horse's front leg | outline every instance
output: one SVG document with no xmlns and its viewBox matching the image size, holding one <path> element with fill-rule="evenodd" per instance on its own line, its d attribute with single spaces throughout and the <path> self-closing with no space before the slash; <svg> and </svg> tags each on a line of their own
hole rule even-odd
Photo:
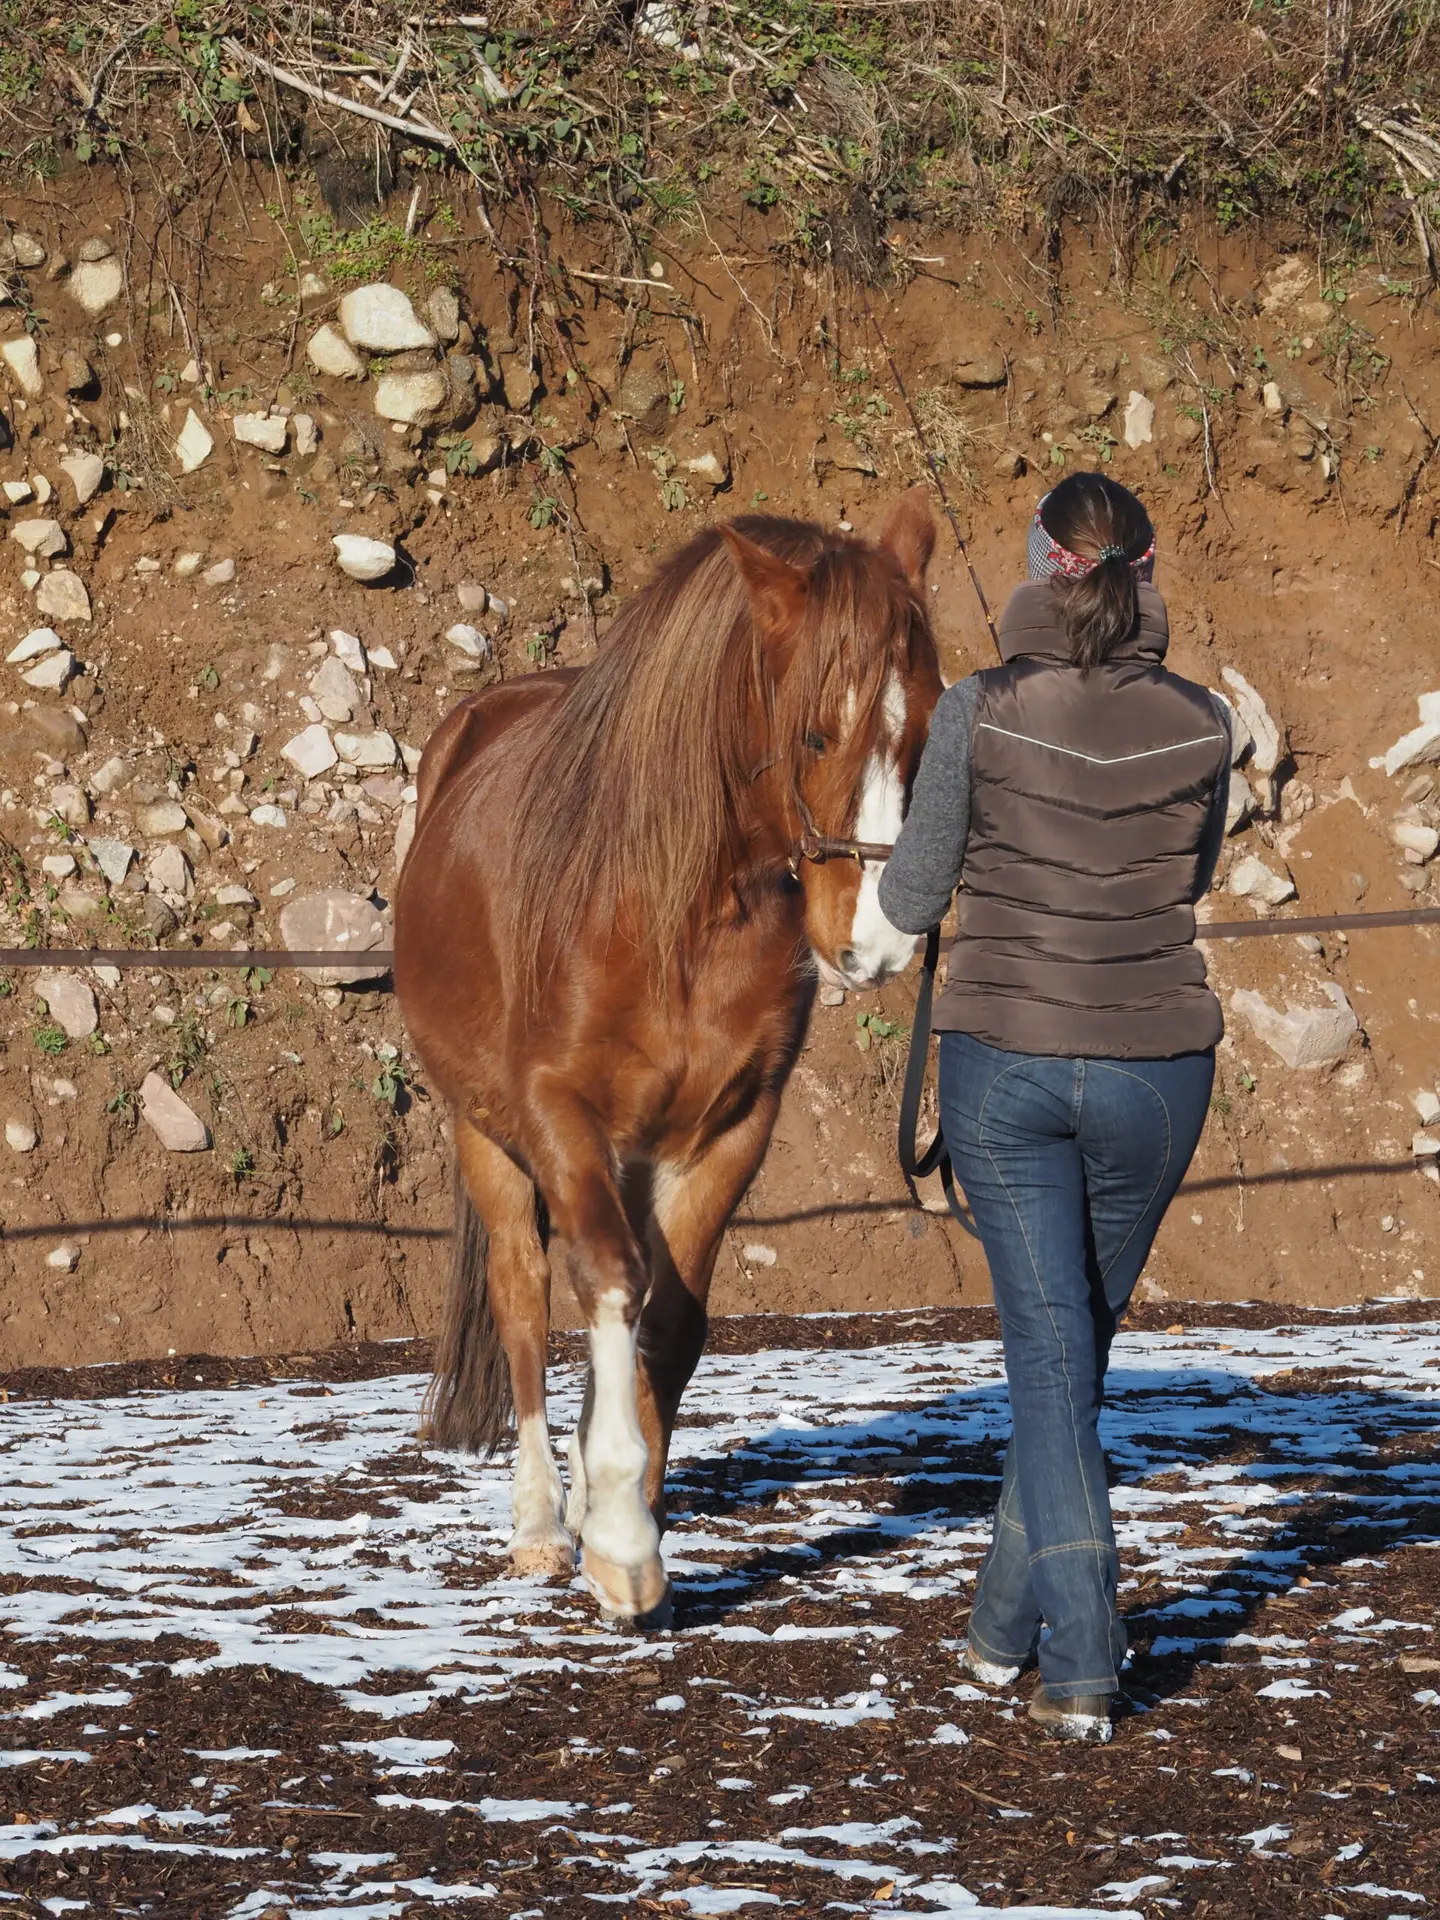
<svg viewBox="0 0 1440 1920">
<path fill-rule="evenodd" d="M 584 1581 L 609 1616 L 656 1625 L 669 1623 L 669 1587 L 659 1552 L 659 1530 L 643 1496 L 648 1454 L 637 1411 L 636 1370 L 639 1319 L 648 1281 L 647 1261 L 623 1208 L 615 1157 L 587 1105 L 552 1085 L 542 1091 L 546 1166 L 538 1168 L 555 1227 L 572 1255 L 572 1278 L 586 1324 L 591 1361 L 587 1408 L 579 1440 L 585 1481 L 581 1565 Z"/>
<path fill-rule="evenodd" d="M 766 1092 L 744 1118 L 685 1163 L 660 1161 L 655 1166 L 650 1227 L 651 1285 L 640 1327 L 639 1413 L 648 1453 L 645 1497 L 659 1527 L 665 1526 L 665 1478 L 670 1444 L 680 1400 L 703 1351 L 708 1327 L 707 1301 L 717 1255 L 727 1223 L 764 1158 L 778 1109 L 778 1095 Z"/>
</svg>

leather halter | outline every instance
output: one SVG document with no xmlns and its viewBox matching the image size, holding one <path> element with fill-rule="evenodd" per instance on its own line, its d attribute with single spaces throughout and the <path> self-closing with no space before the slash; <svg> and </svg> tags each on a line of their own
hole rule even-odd
<svg viewBox="0 0 1440 1920">
<path fill-rule="evenodd" d="M 804 798 L 797 789 L 792 796 L 801 821 L 801 835 L 792 845 L 788 863 L 791 874 L 798 879 L 798 865 L 802 861 L 820 864 L 833 857 L 853 858 L 859 864 L 869 861 L 886 861 L 893 851 L 893 845 L 858 840 L 851 837 L 825 835 L 820 832 Z"/>
</svg>

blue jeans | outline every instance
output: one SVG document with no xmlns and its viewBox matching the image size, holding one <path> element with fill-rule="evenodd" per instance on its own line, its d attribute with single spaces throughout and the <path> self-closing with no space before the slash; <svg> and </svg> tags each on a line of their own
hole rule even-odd
<svg viewBox="0 0 1440 1920">
<path fill-rule="evenodd" d="M 977 1656 L 1000 1665 L 1023 1665 L 1036 1652 L 1046 1688 L 1057 1699 L 1116 1692 L 1127 1641 L 1115 1607 L 1118 1561 L 1098 1420 L 1112 1337 L 1200 1137 L 1213 1082 L 1213 1053 L 1128 1061 L 1033 1056 L 1000 1050 L 959 1032 L 944 1032 L 939 1046 L 939 1097 L 943 1131 L 985 1247 L 1002 1333 L 1013 1425 L 990 1547 L 978 1579 L 969 1637 Z"/>
</svg>

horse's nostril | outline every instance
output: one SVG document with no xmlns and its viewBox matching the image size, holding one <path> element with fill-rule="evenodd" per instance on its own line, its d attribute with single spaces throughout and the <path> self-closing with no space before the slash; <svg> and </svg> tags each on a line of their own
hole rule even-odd
<svg viewBox="0 0 1440 1920">
<path fill-rule="evenodd" d="M 853 974 L 859 970 L 859 957 L 855 950 L 846 948 L 838 954 L 838 963 L 842 971 L 848 974 Z"/>
</svg>

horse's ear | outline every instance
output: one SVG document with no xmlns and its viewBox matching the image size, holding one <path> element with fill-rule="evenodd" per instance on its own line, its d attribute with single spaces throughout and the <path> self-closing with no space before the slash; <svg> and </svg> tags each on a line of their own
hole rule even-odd
<svg viewBox="0 0 1440 1920">
<path fill-rule="evenodd" d="M 808 572 L 775 555 L 737 531 L 733 525 L 722 525 L 719 530 L 750 596 L 752 616 L 763 645 L 770 651 L 781 650 L 794 634 L 805 609 L 810 584 Z"/>
<path fill-rule="evenodd" d="M 922 482 L 908 490 L 891 511 L 880 537 L 880 543 L 897 561 L 915 589 L 922 588 L 936 538 L 936 527 L 930 509 L 927 489 Z"/>
</svg>

